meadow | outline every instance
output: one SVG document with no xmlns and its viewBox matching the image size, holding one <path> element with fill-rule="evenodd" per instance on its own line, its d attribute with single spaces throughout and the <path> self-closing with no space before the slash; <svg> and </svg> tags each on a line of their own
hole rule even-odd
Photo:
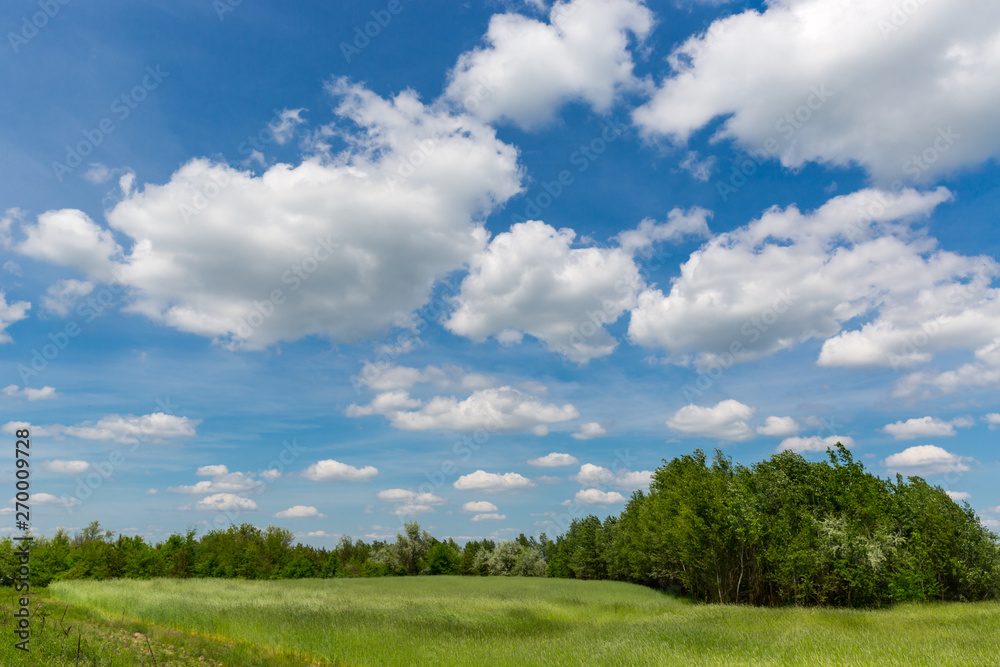
<svg viewBox="0 0 1000 667">
<path fill-rule="evenodd" d="M 619 582 L 507 577 L 434 577 L 263 581 L 171 579 L 55 582 L 40 598 L 47 626 L 39 639 L 39 616 L 34 620 L 35 652 L 30 658 L 13 651 L 9 629 L 0 653 L 4 665 L 153 665 L 262 665 L 729 665 L 997 665 L 1000 661 L 1000 603 L 910 603 L 879 611 L 792 607 L 771 608 L 691 603 L 648 588 Z M 8 591 L 3 604 L 13 604 Z"/>
</svg>

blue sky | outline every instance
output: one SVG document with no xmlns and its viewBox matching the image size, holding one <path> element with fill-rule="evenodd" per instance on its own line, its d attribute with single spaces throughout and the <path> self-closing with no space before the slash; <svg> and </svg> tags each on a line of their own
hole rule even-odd
<svg viewBox="0 0 1000 667">
<path fill-rule="evenodd" d="M 1000 8 L 971 0 L 946 5 L 858 0 L 776 0 L 767 3 L 594 0 L 471 3 L 457 7 L 413 0 L 347 3 L 204 0 L 89 4 L 51 1 L 4 4 L 0 112 L 0 423 L 7 438 L 27 424 L 32 432 L 33 527 L 42 534 L 91 522 L 158 540 L 173 532 L 245 522 L 286 526 L 303 542 L 330 547 L 342 536 L 387 538 L 413 517 L 439 537 L 471 538 L 560 533 L 574 516 L 615 514 L 665 458 L 715 447 L 747 465 L 787 448 L 814 460 L 840 440 L 876 475 L 923 475 L 1000 528 L 996 429 L 1000 423 L 1000 235 L 995 232 L 1000 152 Z M 13 459 L 0 463 L 0 477 L 13 490 Z"/>
</svg>

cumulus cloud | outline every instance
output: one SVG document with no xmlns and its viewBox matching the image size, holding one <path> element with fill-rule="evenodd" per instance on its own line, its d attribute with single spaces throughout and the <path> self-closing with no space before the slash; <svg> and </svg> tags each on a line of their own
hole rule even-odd
<svg viewBox="0 0 1000 667">
<path fill-rule="evenodd" d="M 946 490 L 946 494 L 955 502 L 959 502 L 967 500 L 971 498 L 971 494 L 967 492 L 958 492 L 954 491 Z"/>
<path fill-rule="evenodd" d="M 625 469 L 617 471 L 615 478 L 614 485 L 621 489 L 631 491 L 641 489 L 647 489 L 651 483 L 653 472 L 648 470 L 638 471 L 633 471 Z"/>
<path fill-rule="evenodd" d="M 434 507 L 446 503 L 444 498 L 428 492 L 416 492 L 399 488 L 381 490 L 376 495 L 380 500 L 396 504 L 385 511 L 392 515 L 405 516 L 434 512 Z"/>
<path fill-rule="evenodd" d="M 191 437 L 196 434 L 195 427 L 202 421 L 158 412 L 136 417 L 132 415 L 120 416 L 116 414 L 106 416 L 96 422 L 84 422 L 80 425 L 67 427 L 62 430 L 65 435 L 91 440 L 106 441 L 132 445 L 143 439 L 158 440 L 162 439 Z"/>
<path fill-rule="evenodd" d="M 478 514 L 472 517 L 471 521 L 475 522 L 486 521 L 495 521 L 504 520 L 507 518 L 506 515 L 497 513 L 486 513 Z"/>
<path fill-rule="evenodd" d="M 230 493 L 219 493 L 205 497 L 198 501 L 194 509 L 212 511 L 258 511 L 257 503 L 251 499 Z"/>
<path fill-rule="evenodd" d="M 570 478 L 584 486 L 612 486 L 629 491 L 648 487 L 653 473 L 647 470 L 641 471 L 634 471 L 627 469 L 620 469 L 615 471 L 596 465 L 588 463 L 582 465 L 579 472 Z"/>
<path fill-rule="evenodd" d="M 890 472 L 896 472 L 906 475 L 918 476 L 940 474 L 952 472 L 957 473 L 967 472 L 971 470 L 968 464 L 974 460 L 969 457 L 964 457 L 951 453 L 940 447 L 933 445 L 921 445 L 910 447 L 886 458 L 883 463 Z"/>
<path fill-rule="evenodd" d="M 515 492 L 534 487 L 535 483 L 529 479 L 517 473 L 488 473 L 482 470 L 478 470 L 472 473 L 460 477 L 453 484 L 454 488 L 461 490 L 480 490 L 486 492 Z"/>
<path fill-rule="evenodd" d="M 622 232 L 614 238 L 618 247 L 575 246 L 576 233 L 570 228 L 556 229 L 540 221 L 520 222 L 493 238 L 487 247 L 472 259 L 469 272 L 462 282 L 460 292 L 453 300 L 456 307 L 444 325 L 455 333 L 480 342 L 492 336 L 504 345 L 519 344 L 527 334 L 544 343 L 547 348 L 581 364 L 613 352 L 618 343 L 605 328 L 635 306 L 636 297 L 646 286 L 634 257 L 662 241 L 677 241 L 686 236 L 710 237 L 706 221 L 710 212 L 696 207 L 689 210 L 673 209 L 663 224 L 647 218 L 635 229 Z"/>
<path fill-rule="evenodd" d="M 931 397 L 934 389 L 941 394 L 949 394 L 970 388 L 988 387 L 1000 384 L 1000 336 L 975 350 L 974 355 L 975 361 L 963 364 L 957 368 L 938 373 L 922 371 L 911 373 L 898 382 L 893 391 L 894 396 L 908 396 L 919 394 L 923 397 Z M 1000 302 L 1000 290 L 990 289 L 988 294 L 978 307 L 969 309 L 962 315 L 960 324 L 964 326 L 968 346 L 975 346 L 990 327 L 996 326 L 1000 316 L 997 309 Z M 940 329 L 936 327 L 932 330 L 936 339 Z M 973 325 L 984 329 L 969 330 Z M 929 334 L 925 339 L 931 339 Z"/>
<path fill-rule="evenodd" d="M 965 256 L 938 249 L 937 242 L 912 224 L 952 197 L 945 188 L 929 192 L 905 190 L 895 194 L 869 189 L 831 199 L 815 211 L 803 214 L 796 207 L 774 208 L 744 227 L 719 235 L 689 257 L 667 295 L 656 289 L 640 293 L 629 327 L 630 339 L 642 345 L 667 349 L 677 364 L 693 357 L 701 370 L 764 357 L 811 339 L 824 340 L 817 362 L 822 366 L 904 368 L 929 361 L 938 350 L 977 347 L 991 344 L 1000 325 L 1000 291 L 989 286 L 1000 267 L 993 258 Z M 858 328 L 844 329 L 847 322 L 861 318 L 868 320 Z M 979 351 L 984 365 L 994 360 L 990 349 Z"/>
<path fill-rule="evenodd" d="M 693 207 L 687 210 L 675 208 L 668 212 L 666 223 L 658 223 L 650 218 L 644 219 L 636 229 L 623 231 L 616 237 L 622 249 L 629 253 L 645 250 L 657 242 L 679 242 L 687 237 L 710 238 L 711 234 L 707 222 L 708 218 L 712 215 L 710 211 L 699 207 Z"/>
<path fill-rule="evenodd" d="M 79 475 L 86 472 L 90 469 L 90 465 L 87 461 L 77 460 L 65 460 L 55 459 L 43 463 L 42 468 L 47 471 L 59 474 L 71 475 L 72 476 Z"/>
<path fill-rule="evenodd" d="M 725 120 L 714 135 L 716 139 L 733 139 L 744 148 L 780 160 L 785 167 L 796 168 L 808 161 L 845 166 L 860 163 L 879 181 L 928 179 L 960 167 L 976 164 L 1000 154 L 1000 131 L 993 112 L 1000 102 L 1000 6 L 971 0 L 943 3 L 919 3 L 912 12 L 901 12 L 897 0 L 783 0 L 769 3 L 765 11 L 749 10 L 717 20 L 708 30 L 685 41 L 667 58 L 672 69 L 651 100 L 634 112 L 633 119 L 646 136 L 666 136 L 679 143 L 720 116 Z"/>
<path fill-rule="evenodd" d="M 259 175 L 207 159 L 195 159 L 181 166 L 166 183 L 128 189 L 106 216 L 108 225 L 129 242 L 126 255 L 108 232 L 78 210 L 47 211 L 35 223 L 23 225 L 28 238 L 17 247 L 24 254 L 81 270 L 90 281 L 108 281 L 113 275 L 128 289 L 128 309 L 169 327 L 210 338 L 231 348 L 261 349 L 279 341 L 318 335 L 339 343 L 379 335 L 393 325 L 407 326 L 412 312 L 426 302 L 434 281 L 461 267 L 487 243 L 481 221 L 497 206 L 521 190 L 516 149 L 498 140 L 493 129 L 470 117 L 423 105 L 411 90 L 386 100 L 361 87 L 339 80 L 330 85 L 341 121 L 325 129 L 348 145 L 340 154 L 329 154 L 321 144 L 297 165 L 276 164 Z"/>
<path fill-rule="evenodd" d="M 440 429 L 471 432 L 481 429 L 510 432 L 531 432 L 537 435 L 546 435 L 550 424 L 568 421 L 580 416 L 573 404 L 558 405 L 543 402 L 512 387 L 503 386 L 498 388 L 475 391 L 467 398 L 460 401 L 454 397 L 436 396 L 426 403 L 409 397 L 408 393 L 402 390 L 380 394 L 367 406 L 350 405 L 345 414 L 354 417 L 376 414 L 381 414 L 388 418 L 392 426 L 401 430 L 418 431 Z"/>
<path fill-rule="evenodd" d="M 277 512 L 274 516 L 276 518 L 325 518 L 326 515 L 319 512 L 316 507 L 311 506 L 295 505 L 285 510 Z"/>
<path fill-rule="evenodd" d="M 307 479 L 315 481 L 369 481 L 379 474 L 377 468 L 369 465 L 359 468 L 331 459 L 319 461 L 308 467 L 301 475 Z"/>
<path fill-rule="evenodd" d="M 466 502 L 462 508 L 464 512 L 475 513 L 489 513 L 498 511 L 498 507 L 492 503 L 485 501 L 475 501 L 471 502 Z"/>
<path fill-rule="evenodd" d="M 580 363 L 611 353 L 618 343 L 603 327 L 615 321 L 632 306 L 642 280 L 631 253 L 620 248 L 572 247 L 576 234 L 569 228 L 557 230 L 539 220 L 514 224 L 509 231 L 497 235 L 482 252 L 473 257 L 469 273 L 462 282 L 460 294 L 455 298 L 456 308 L 444 325 L 453 332 L 480 342 L 491 336 L 506 344 L 520 343 L 524 333 L 536 337 L 550 349 Z"/>
<path fill-rule="evenodd" d="M 785 437 L 794 435 L 801 430 L 800 425 L 791 417 L 768 416 L 765 422 L 764 426 L 756 428 L 758 434 L 775 437 Z"/>
<path fill-rule="evenodd" d="M 829 448 L 834 448 L 838 442 L 848 449 L 855 447 L 855 442 L 851 436 L 835 436 L 837 435 L 824 438 L 819 436 L 799 437 L 789 437 L 782 441 L 776 449 L 776 453 L 787 450 L 797 453 L 818 452 L 824 452 Z"/>
<path fill-rule="evenodd" d="M 653 24 L 652 13 L 636 0 L 572 0 L 553 4 L 547 23 L 512 13 L 493 15 L 485 36 L 486 46 L 462 54 L 450 74 L 445 98 L 488 122 L 507 120 L 526 128 L 536 127 L 551 120 L 562 104 L 572 101 L 586 102 L 601 114 L 608 111 L 621 91 L 640 86 L 633 74 L 633 60 L 628 48 L 630 34 L 640 42 L 649 34 Z"/>
<path fill-rule="evenodd" d="M 201 476 L 206 476 L 207 471 L 213 472 L 211 480 L 204 480 L 192 485 L 182 485 L 168 488 L 168 490 L 175 493 L 198 494 L 208 494 L 258 492 L 264 487 L 264 483 L 254 478 L 253 474 L 238 472 L 229 472 L 225 466 L 204 466 L 195 473 Z"/>
<path fill-rule="evenodd" d="M 39 215 L 35 224 L 23 224 L 22 229 L 27 237 L 15 247 L 22 254 L 54 264 L 75 267 L 92 279 L 101 282 L 110 282 L 123 255 L 122 247 L 116 242 L 111 232 L 99 226 L 88 216 L 80 210 L 64 209 L 45 212 Z"/>
<path fill-rule="evenodd" d="M 991 413 L 984 416 L 983 420 L 987 422 L 990 430 L 996 430 L 1000 425 L 1000 413 Z"/>
<path fill-rule="evenodd" d="M 220 465 L 208 465 L 197 468 L 196 473 L 197 476 L 202 476 L 213 477 L 225 475 L 229 472 L 227 466 L 219 464 Z"/>
<path fill-rule="evenodd" d="M 733 399 L 729 399 L 720 402 L 712 407 L 702 407 L 692 404 L 679 409 L 666 423 L 670 429 L 689 435 L 716 438 L 729 441 L 744 441 L 754 437 L 753 431 L 746 421 L 754 414 L 755 408 L 743 404 Z"/>
<path fill-rule="evenodd" d="M 891 435 L 897 440 L 907 440 L 928 437 L 955 436 L 955 423 L 928 416 L 920 418 L 912 418 L 905 421 L 899 421 L 885 426 L 882 430 Z M 967 425 L 964 421 L 957 425 Z"/>
<path fill-rule="evenodd" d="M 587 440 L 602 437 L 604 437 L 607 433 L 603 426 L 597 422 L 588 422 L 582 424 L 577 432 L 572 434 L 572 438 L 580 440 Z"/>
<path fill-rule="evenodd" d="M 27 317 L 27 312 L 31 306 L 30 302 L 24 301 L 18 301 L 8 304 L 6 298 L 6 294 L 0 290 L 0 344 L 5 343 L 10 343 L 12 339 L 6 330 L 11 325 Z"/>
<path fill-rule="evenodd" d="M 17 429 L 30 428 L 33 435 L 59 438 L 70 436 L 83 439 L 128 444 L 135 444 L 141 440 L 162 441 L 166 439 L 190 437 L 196 435 L 195 427 L 202 421 L 163 413 L 152 413 L 148 415 L 138 416 L 129 415 L 121 416 L 116 414 L 106 416 L 95 422 L 87 421 L 75 426 L 65 426 L 57 424 L 43 425 L 32 425 L 27 422 L 7 422 L 2 428 L 3 432 L 12 433 Z"/>
<path fill-rule="evenodd" d="M 76 506 L 80 501 L 76 498 L 65 496 L 57 496 L 43 492 L 36 492 L 31 494 L 31 499 L 33 503 L 45 505 L 54 505 L 68 508 Z M 12 504 L 15 499 L 11 499 Z"/>
<path fill-rule="evenodd" d="M 608 492 L 593 488 L 578 491 L 573 499 L 575 503 L 582 505 L 608 505 L 625 502 L 625 497 L 620 493 L 613 491 Z"/>
<path fill-rule="evenodd" d="M 51 399 L 56 397 L 56 392 L 54 388 L 50 386 L 45 386 L 40 389 L 29 388 L 27 387 L 21 389 L 16 385 L 11 384 L 3 388 L 2 395 L 9 397 L 22 397 L 29 401 L 44 400 Z"/>
<path fill-rule="evenodd" d="M 530 459 L 526 462 L 530 465 L 538 467 L 559 467 L 564 466 L 575 465 L 579 462 L 577 458 L 567 453 L 561 453 L 553 452 L 541 457 Z"/>
</svg>

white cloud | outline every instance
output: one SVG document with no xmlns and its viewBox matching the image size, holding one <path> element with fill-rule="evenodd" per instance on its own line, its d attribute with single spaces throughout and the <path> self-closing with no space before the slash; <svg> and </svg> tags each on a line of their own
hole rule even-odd
<svg viewBox="0 0 1000 667">
<path fill-rule="evenodd" d="M 587 463 L 582 465 L 579 472 L 570 478 L 584 486 L 604 486 L 611 485 L 621 489 L 630 491 L 648 487 L 653 473 L 649 470 L 637 471 L 622 469 L 615 471 L 596 465 Z"/>
<path fill-rule="evenodd" d="M 54 459 L 54 460 L 43 462 L 42 467 L 43 469 L 53 473 L 71 475 L 79 475 L 90 469 L 90 463 L 80 460 L 66 460 Z"/>
<path fill-rule="evenodd" d="M 278 119 L 269 125 L 269 129 L 273 132 L 275 142 L 282 145 L 288 142 L 292 137 L 297 126 L 305 122 L 305 119 L 301 118 L 301 113 L 307 109 L 300 108 L 298 109 L 283 109 L 278 115 Z"/>
<path fill-rule="evenodd" d="M 8 304 L 6 298 L 6 294 L 0 290 L 0 343 L 10 343 L 12 339 L 6 330 L 11 325 L 27 317 L 27 312 L 31 306 L 30 302 L 24 301 L 19 301 Z"/>
<path fill-rule="evenodd" d="M 483 514 L 478 514 L 472 517 L 471 521 L 477 522 L 484 521 L 495 521 L 504 520 L 507 518 L 506 515 L 497 513 L 481 513 Z"/>
<path fill-rule="evenodd" d="M 896 472 L 906 475 L 918 476 L 940 474 L 952 472 L 956 473 L 967 472 L 972 469 L 967 465 L 973 458 L 959 456 L 935 445 L 921 445 L 907 448 L 903 451 L 892 455 L 886 458 L 883 463 L 890 472 Z"/>
<path fill-rule="evenodd" d="M 81 281 L 73 279 L 59 281 L 48 288 L 47 293 L 42 299 L 42 304 L 45 309 L 58 315 L 65 317 L 80 297 L 90 294 L 94 288 L 94 284 L 88 281 Z"/>
<path fill-rule="evenodd" d="M 226 475 L 229 471 L 227 466 L 219 464 L 220 465 L 208 465 L 197 468 L 196 473 L 197 476 L 217 477 L 217 476 Z"/>
<path fill-rule="evenodd" d="M 55 496 L 51 494 L 43 492 L 36 492 L 31 494 L 31 500 L 33 503 L 47 505 L 57 505 L 65 508 L 69 508 L 79 504 L 78 499 L 66 496 Z"/>
<path fill-rule="evenodd" d="M 95 423 L 87 421 L 75 426 L 65 426 L 57 424 L 43 425 L 32 425 L 27 422 L 7 422 L 2 428 L 3 432 L 13 433 L 16 429 L 30 428 L 33 435 L 59 438 L 70 436 L 84 439 L 127 444 L 133 444 L 145 439 L 160 441 L 169 438 L 182 438 L 196 435 L 195 427 L 202 421 L 161 413 L 152 413 L 138 417 L 131 415 L 121 416 L 116 414 L 105 416 Z"/>
<path fill-rule="evenodd" d="M 580 415 L 572 404 L 563 405 L 547 404 L 508 386 L 498 388 L 475 391 L 470 397 L 460 401 L 454 397 L 435 397 L 426 403 L 410 398 L 407 392 L 401 390 L 378 395 L 368 406 L 349 405 L 346 414 L 353 417 L 375 414 L 381 414 L 389 418 L 392 426 L 401 430 L 419 431 L 438 429 L 447 429 L 463 432 L 473 432 L 479 429 L 510 432 L 531 432 L 537 435 L 548 434 L 548 425 L 575 419 Z M 406 411 L 419 406 L 420 410 Z"/>
<path fill-rule="evenodd" d="M 559 467 L 564 466 L 575 465 L 579 462 L 577 458 L 567 453 L 561 453 L 553 452 L 544 456 L 528 460 L 527 463 L 532 466 L 539 467 Z"/>
<path fill-rule="evenodd" d="M 65 427 L 61 425 L 44 425 L 46 426 L 33 425 L 29 422 L 19 421 L 11 421 L 4 424 L 0 430 L 7 434 L 14 435 L 17 430 L 21 430 L 28 429 L 33 437 L 49 437 L 61 439 Z"/>
<path fill-rule="evenodd" d="M 1000 413 L 991 413 L 984 416 L 983 420 L 987 422 L 990 430 L 996 430 L 1000 425 Z"/>
<path fill-rule="evenodd" d="M 946 494 L 955 502 L 959 502 L 967 500 L 972 497 L 969 492 L 958 492 L 954 491 L 946 490 Z"/>
<path fill-rule="evenodd" d="M 834 448 L 837 443 L 841 443 L 844 447 L 849 449 L 855 447 L 855 442 L 851 436 L 835 436 L 823 438 L 819 436 L 799 437 L 790 437 L 782 441 L 776 449 L 776 453 L 787 450 L 798 453 L 817 452 L 824 452 L 829 448 Z"/>
<path fill-rule="evenodd" d="M 608 484 L 614 479 L 614 473 L 608 469 L 594 464 L 587 463 L 582 465 L 578 474 L 571 478 L 584 486 L 594 486 Z"/>
<path fill-rule="evenodd" d="M 120 416 L 116 414 L 105 416 L 96 423 L 84 422 L 77 426 L 66 427 L 63 431 L 66 435 L 91 440 L 105 441 L 126 444 L 133 444 L 143 439 L 157 440 L 171 438 L 193 437 L 196 433 L 195 427 L 202 421 L 158 412 L 137 417 L 132 415 Z"/>
<path fill-rule="evenodd" d="M 648 489 L 653 475 L 653 471 L 645 470 L 641 471 L 619 470 L 616 474 L 614 485 L 621 489 L 631 491 L 641 489 Z"/>
<path fill-rule="evenodd" d="M 101 228 L 82 211 L 70 209 L 48 211 L 39 215 L 35 224 L 23 224 L 22 228 L 27 238 L 17 246 L 17 250 L 25 255 L 54 264 L 75 267 L 84 272 L 88 278 L 101 282 L 110 282 L 123 252 L 110 231 Z"/>
<path fill-rule="evenodd" d="M 588 422 L 582 424 L 577 432 L 572 434 L 573 439 L 588 440 L 605 436 L 607 433 L 603 426 L 597 422 Z"/>
<path fill-rule="evenodd" d="M 264 483 L 256 479 L 249 473 L 226 472 L 213 475 L 211 480 L 204 480 L 192 485 L 183 485 L 169 488 L 167 490 L 175 493 L 198 494 L 208 494 L 256 492 L 264 487 Z M 213 469 L 221 468 L 225 471 L 225 466 L 207 466 L 199 469 L 198 475 L 203 475 L 202 471 L 206 468 Z"/>
<path fill-rule="evenodd" d="M 100 163 L 91 163 L 82 177 L 89 182 L 96 185 L 102 184 L 110 180 L 113 175 L 113 171 L 106 166 Z"/>
<path fill-rule="evenodd" d="M 474 502 L 466 502 L 461 509 L 465 512 L 474 513 L 489 513 L 498 511 L 498 507 L 494 504 L 487 501 L 476 501 Z"/>
<path fill-rule="evenodd" d="M 520 491 L 535 486 L 534 482 L 517 473 L 507 473 L 503 474 L 493 473 L 488 473 L 482 470 L 478 470 L 472 473 L 459 477 L 452 486 L 459 490 L 478 490 L 489 492 Z"/>
<path fill-rule="evenodd" d="M 607 505 L 625 502 L 626 498 L 619 493 L 614 491 L 607 492 L 594 488 L 582 490 L 577 492 L 574 498 L 575 502 L 582 505 Z"/>
<path fill-rule="evenodd" d="M 716 160 L 715 156 L 710 156 L 700 161 L 696 151 L 688 151 L 682 160 L 678 164 L 679 168 L 691 174 L 692 177 L 701 182 L 707 182 L 710 178 L 715 169 Z"/>
<path fill-rule="evenodd" d="M 258 507 L 254 500 L 230 493 L 218 493 L 201 499 L 194 507 L 199 510 L 220 511 L 229 511 L 233 510 L 246 511 L 257 511 Z"/>
<path fill-rule="evenodd" d="M 716 438 L 731 441 L 744 441 L 754 437 L 753 431 L 746 421 L 755 413 L 755 408 L 743 404 L 733 399 L 726 399 L 711 407 L 702 407 L 694 405 L 687 405 L 676 412 L 666 423 L 669 428 L 688 435 Z"/>
<path fill-rule="evenodd" d="M 787 417 L 769 416 L 765 421 L 765 425 L 756 429 L 758 434 L 775 437 L 785 437 L 794 435 L 801 430 L 800 425 L 791 417 Z"/>
<path fill-rule="evenodd" d="M 939 373 L 927 372 L 917 372 L 911 373 L 898 382 L 893 391 L 893 396 L 902 397 L 910 396 L 919 392 L 924 398 L 932 396 L 931 387 L 935 388 L 942 394 L 949 394 L 970 388 L 987 387 L 1000 384 L 1000 337 L 974 351 L 975 361 L 963 364 L 957 368 Z M 985 313 L 983 309 L 971 309 L 963 314 L 961 325 L 968 327 L 965 332 L 967 344 L 971 346 L 976 344 L 976 337 L 997 325 L 993 320 L 1000 320 L 996 311 L 1000 300 L 1000 290 L 990 290 L 988 305 L 990 310 L 995 312 Z"/>
<path fill-rule="evenodd" d="M 619 248 L 572 247 L 576 234 L 569 228 L 557 230 L 539 220 L 514 224 L 510 230 L 494 237 L 486 249 L 473 257 L 468 275 L 462 281 L 460 294 L 454 299 L 457 307 L 444 325 L 454 333 L 479 341 L 491 336 L 508 345 L 520 342 L 523 334 L 531 335 L 571 360 L 582 363 L 611 353 L 618 343 L 603 327 L 615 321 L 634 304 L 635 295 L 643 283 L 630 251 Z"/>
<path fill-rule="evenodd" d="M 369 405 L 361 406 L 352 404 L 345 410 L 345 414 L 350 417 L 358 417 L 376 415 L 383 415 L 389 417 L 396 415 L 403 410 L 417 408 L 422 405 L 422 401 L 410 397 L 406 390 L 395 390 L 378 394 Z"/>
<path fill-rule="evenodd" d="M 462 54 L 450 74 L 444 98 L 487 121 L 508 120 L 526 128 L 536 127 L 551 120 L 563 103 L 571 101 L 587 101 L 599 114 L 608 111 L 621 91 L 640 86 L 633 74 L 633 61 L 628 49 L 629 33 L 641 42 L 651 30 L 654 18 L 648 9 L 635 0 L 573 0 L 554 4 L 547 23 L 511 13 L 492 16 L 485 39 L 487 46 Z"/>
<path fill-rule="evenodd" d="M 335 156 L 320 142 L 313 142 L 316 153 L 296 165 L 276 164 L 259 175 L 206 159 L 193 159 L 179 168 L 165 184 L 131 188 L 106 215 L 109 227 L 119 233 L 130 249 L 125 256 L 110 234 L 79 211 L 51 211 L 40 215 L 36 226 L 24 225 L 29 238 L 18 246 L 20 252 L 55 263 L 77 267 L 92 281 L 106 281 L 116 272 L 129 293 L 128 309 L 169 327 L 210 338 L 227 347 L 255 349 L 315 334 L 339 343 L 382 334 L 390 326 L 411 324 L 411 313 L 426 302 L 434 281 L 464 266 L 487 242 L 482 220 L 497 206 L 521 190 L 516 149 L 497 140 L 494 130 L 474 119 L 423 105 L 411 90 L 386 101 L 363 88 L 338 79 L 330 87 L 341 120 L 325 129 L 348 146 Z M 419 167 L 410 159 L 418 154 Z"/>
<path fill-rule="evenodd" d="M 274 516 L 276 518 L 325 518 L 326 515 L 320 513 L 316 507 L 311 506 L 295 505 L 285 510 L 277 512 Z"/>
<path fill-rule="evenodd" d="M 310 531 L 306 533 L 306 537 L 328 537 L 332 536 L 322 530 L 317 531 Z"/>
<path fill-rule="evenodd" d="M 13 237 L 11 231 L 15 223 L 21 224 L 26 217 L 26 212 L 19 208 L 15 207 L 5 210 L 0 216 L 0 247 L 7 249 L 12 245 Z M 6 263 L 3 268 L 7 269 Z"/>
<path fill-rule="evenodd" d="M 302 473 L 303 477 L 315 481 L 369 481 L 379 474 L 375 467 L 369 465 L 359 468 L 335 460 L 329 459 L 319 461 L 311 465 Z"/>
<path fill-rule="evenodd" d="M 885 426 L 882 430 L 891 435 L 897 440 L 909 440 L 918 438 L 948 436 L 955 436 L 954 424 L 937 418 L 926 416 L 921 418 L 912 418 L 905 421 L 899 421 Z"/>
<path fill-rule="evenodd" d="M 397 488 L 379 491 L 376 496 L 381 500 L 391 502 L 400 502 L 408 504 L 435 505 L 439 505 L 445 503 L 445 499 L 441 497 L 428 492 L 423 492 L 419 493 L 404 489 Z"/>
<path fill-rule="evenodd" d="M 706 220 L 713 214 L 709 211 L 699 207 L 693 207 L 687 210 L 675 208 L 669 212 L 665 223 L 657 223 L 649 218 L 642 220 L 636 229 L 623 231 L 616 236 L 621 248 L 630 254 L 648 248 L 657 242 L 679 242 L 686 237 L 705 238 L 710 238 L 711 234 Z"/>
<path fill-rule="evenodd" d="M 400 516 L 408 516 L 433 512 L 434 508 L 430 505 L 424 504 L 405 503 L 385 510 L 390 514 Z"/>
<path fill-rule="evenodd" d="M 45 386 L 40 389 L 28 388 L 19 389 L 17 385 L 7 385 L 2 391 L 2 395 L 10 397 L 23 397 L 29 401 L 44 400 L 51 399 L 56 397 L 56 392 L 54 388 L 50 386 Z"/>
<path fill-rule="evenodd" d="M 802 214 L 793 206 L 783 210 L 774 208 L 744 227 L 717 236 L 685 261 L 667 296 L 657 289 L 640 293 L 629 327 L 630 339 L 642 345 L 669 349 L 671 362 L 682 363 L 693 355 L 698 369 L 726 368 L 736 362 L 758 359 L 811 339 L 825 340 L 817 361 L 822 366 L 857 367 L 905 367 L 929 361 L 935 352 L 951 348 L 974 348 L 992 343 L 1000 324 L 1000 290 L 988 286 L 1000 268 L 993 258 L 964 256 L 938 249 L 935 240 L 911 226 L 916 217 L 926 215 L 952 195 L 942 188 L 932 192 L 901 191 L 897 196 L 871 189 L 833 198 L 813 212 Z M 862 317 L 869 320 L 857 329 L 843 330 L 844 323 Z M 984 363 L 993 357 L 988 349 L 979 351 Z"/>
<path fill-rule="evenodd" d="M 881 182 L 922 177 L 919 160 L 927 161 L 926 180 L 959 167 L 973 165 L 1000 154 L 1000 130 L 993 113 L 1000 102 L 1000 6 L 975 0 L 913 4 L 913 10 L 902 11 L 898 0 L 783 0 L 769 3 L 765 11 L 750 10 L 717 20 L 705 33 L 688 38 L 668 59 L 674 71 L 663 81 L 652 100 L 635 111 L 633 118 L 646 135 L 665 135 L 680 143 L 716 118 L 727 117 L 714 137 L 735 139 L 744 148 L 778 158 L 785 167 L 794 168 L 811 161 L 834 165 L 861 164 Z M 902 15 L 903 25 L 893 25 Z"/>
</svg>

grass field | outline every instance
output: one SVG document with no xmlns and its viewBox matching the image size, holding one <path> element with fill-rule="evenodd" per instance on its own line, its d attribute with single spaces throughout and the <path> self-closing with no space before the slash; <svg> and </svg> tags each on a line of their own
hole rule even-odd
<svg viewBox="0 0 1000 667">
<path fill-rule="evenodd" d="M 892 609 L 873 611 L 792 608 L 774 609 L 693 604 L 641 587 L 613 582 L 509 578 L 413 577 L 409 578 L 276 581 L 258 582 L 222 580 L 80 581 L 55 583 L 40 600 L 47 627 L 35 646 L 34 661 L 46 650 L 46 660 L 33 662 L 13 650 L 9 629 L 0 652 L 2 665 L 75 665 L 78 644 L 82 647 L 81 665 L 159 665 L 490 665 L 929 665 L 1000 665 L 1000 603 L 902 605 Z M 5 594 L 3 603 L 12 606 L 12 595 Z M 37 638 L 40 620 L 36 617 L 33 627 Z M 10 614 L 5 614 L 4 627 L 9 628 Z"/>
</svg>

